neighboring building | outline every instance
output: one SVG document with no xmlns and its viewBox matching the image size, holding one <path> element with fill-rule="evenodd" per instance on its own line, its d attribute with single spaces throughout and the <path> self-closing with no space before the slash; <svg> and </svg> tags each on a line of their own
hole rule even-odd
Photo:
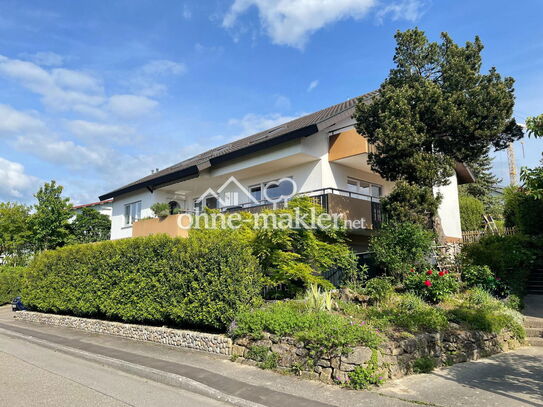
<svg viewBox="0 0 543 407">
<path fill-rule="evenodd" d="M 73 206 L 72 209 L 76 214 L 79 214 L 83 208 L 89 207 L 96 210 L 100 213 L 106 215 L 111 219 L 113 210 L 113 199 L 106 199 L 98 202 Z"/>
<path fill-rule="evenodd" d="M 273 128 L 213 149 L 157 172 L 101 196 L 102 200 L 114 198 L 113 206 L 111 239 L 133 237 L 133 224 L 140 219 L 153 216 L 150 206 L 157 202 L 166 202 L 182 211 L 199 211 L 203 205 L 227 211 L 238 211 L 242 208 L 253 212 L 270 205 L 262 196 L 263 189 L 268 183 L 287 178 L 294 180 L 298 187 L 298 192 L 315 197 L 330 213 L 342 213 L 347 218 L 363 218 L 367 221 L 365 230 L 353 230 L 350 237 L 354 248 L 359 252 L 367 249 L 368 238 L 381 221 L 380 199 L 392 191 L 394 183 L 385 180 L 372 171 L 367 161 L 367 157 L 372 148 L 364 137 L 358 134 L 354 128 L 353 114 L 358 98 L 354 98 Z M 461 237 L 457 184 L 473 182 L 473 176 L 463 164 L 457 164 L 456 173 L 448 186 L 437 188 L 444 196 L 439 211 L 443 233 L 447 241 L 459 241 Z M 247 198 L 239 191 L 240 187 L 234 183 L 220 190 L 220 197 L 211 195 L 202 202 L 197 199 L 210 188 L 216 191 L 233 175 L 252 196 Z M 286 182 L 270 189 L 271 193 L 289 193 L 290 183 Z M 365 102 L 369 102 L 376 93 L 372 92 L 361 97 Z"/>
</svg>

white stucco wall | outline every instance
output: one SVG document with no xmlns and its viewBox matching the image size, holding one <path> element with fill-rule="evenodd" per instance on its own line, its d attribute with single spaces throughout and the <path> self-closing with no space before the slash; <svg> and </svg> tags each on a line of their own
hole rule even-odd
<svg viewBox="0 0 543 407">
<path fill-rule="evenodd" d="M 438 214 L 441 220 L 442 227 L 445 237 L 452 238 L 461 238 L 462 236 L 459 205 L 458 194 L 458 188 L 456 174 L 450 178 L 450 182 L 448 185 L 434 188 L 434 193 L 441 193 L 443 197 L 441 204 L 438 210 Z"/>
</svg>

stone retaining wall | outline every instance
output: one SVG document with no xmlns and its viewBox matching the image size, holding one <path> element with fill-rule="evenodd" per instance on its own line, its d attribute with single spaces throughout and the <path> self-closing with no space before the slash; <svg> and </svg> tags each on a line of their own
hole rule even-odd
<svg viewBox="0 0 543 407">
<path fill-rule="evenodd" d="M 388 342 L 380 347 L 377 351 L 377 360 L 380 374 L 386 379 L 394 379 L 413 373 L 413 365 L 419 358 L 432 358 L 437 367 L 476 359 L 509 350 L 520 345 L 510 332 L 504 332 L 500 335 L 477 331 L 465 331 L 457 329 L 441 333 L 431 333 L 421 334 L 408 339 Z M 261 340 L 252 340 L 248 338 L 239 338 L 234 341 L 232 353 L 237 361 L 245 364 L 256 365 L 255 361 L 246 358 L 250 350 L 255 346 L 263 347 L 274 353 L 279 369 L 295 371 L 303 377 L 322 381 L 327 383 L 348 381 L 348 374 L 358 366 L 366 367 L 374 351 L 367 347 L 355 347 L 347 356 L 325 355 L 315 360 L 309 358 L 309 350 L 306 345 L 291 338 L 281 338 L 273 335 L 265 334 Z"/>
<path fill-rule="evenodd" d="M 194 349 L 207 352 L 224 355 L 231 355 L 232 343 L 231 339 L 223 335 L 212 334 L 158 327 L 121 323 L 94 319 L 41 313 L 26 311 L 20 311 L 13 314 L 16 319 L 48 325 L 73 328 L 89 332 L 113 335 L 143 341 L 147 341 L 179 347 Z"/>
</svg>

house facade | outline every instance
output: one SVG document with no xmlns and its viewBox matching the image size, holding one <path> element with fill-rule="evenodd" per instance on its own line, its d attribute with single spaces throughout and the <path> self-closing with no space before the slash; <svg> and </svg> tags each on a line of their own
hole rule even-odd
<svg viewBox="0 0 543 407">
<path fill-rule="evenodd" d="M 356 132 L 352 116 L 358 97 L 273 128 L 216 148 L 157 172 L 101 196 L 100 200 L 113 199 L 111 239 L 117 239 L 160 232 L 160 226 L 151 230 L 141 227 L 142 219 L 154 216 L 150 206 L 158 202 L 171 204 L 172 212 L 198 213 L 205 206 L 227 212 L 244 210 L 254 212 L 270 207 L 270 200 L 293 193 L 310 196 L 331 213 L 339 214 L 346 219 L 364 219 L 363 227 L 349 231 L 354 250 L 361 252 L 367 249 L 368 238 L 381 222 L 380 199 L 392 191 L 394 183 L 385 180 L 371 170 L 366 158 L 372 147 L 364 137 Z M 450 184 L 435 190 L 444 196 L 439 212 L 443 237 L 447 240 L 456 241 L 461 239 L 457 184 L 474 181 L 466 166 L 458 163 L 456 174 L 450 180 Z M 372 92 L 360 98 L 368 104 L 376 94 Z"/>
</svg>

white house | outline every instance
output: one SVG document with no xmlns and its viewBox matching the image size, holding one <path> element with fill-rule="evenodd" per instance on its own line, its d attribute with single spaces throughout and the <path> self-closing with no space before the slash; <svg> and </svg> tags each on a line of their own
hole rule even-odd
<svg viewBox="0 0 543 407">
<path fill-rule="evenodd" d="M 292 187 L 291 183 L 284 181 L 278 185 L 277 181 L 281 179 L 293 180 L 297 186 L 297 193 L 313 196 L 331 213 L 341 213 L 346 218 L 365 218 L 365 229 L 352 230 L 350 235 L 353 247 L 358 251 L 365 251 L 369 237 L 380 222 L 380 199 L 390 193 L 394 185 L 373 172 L 367 162 L 367 156 L 372 147 L 363 136 L 356 132 L 352 116 L 358 98 L 354 98 L 270 129 L 213 149 L 145 177 L 101 196 L 100 200 L 113 199 L 111 239 L 118 239 L 141 235 L 141 231 L 134 234 L 134 223 L 140 219 L 153 216 L 151 206 L 158 201 L 168 203 L 179 211 L 199 211 L 203 205 L 225 211 L 249 210 L 257 211 L 269 204 L 264 197 L 264 191 L 267 187 L 268 197 L 289 193 Z M 459 163 L 449 185 L 439 188 L 444 197 L 439 211 L 444 239 L 450 241 L 459 241 L 461 237 L 457 184 L 473 182 L 473 178 L 468 168 Z M 210 194 L 202 202 L 197 199 L 210 188 L 220 196 Z M 368 103 L 376 92 L 372 92 L 360 97 Z M 221 188 L 232 176 L 240 183 L 231 183 Z M 243 189 L 249 192 L 250 196 L 245 196 Z"/>
<path fill-rule="evenodd" d="M 112 215 L 113 207 L 113 199 L 106 199 L 108 200 L 103 200 L 96 202 L 86 204 L 76 205 L 71 208 L 77 214 L 81 213 L 82 209 L 87 207 L 96 210 L 100 213 L 106 215 L 111 219 Z"/>
</svg>

